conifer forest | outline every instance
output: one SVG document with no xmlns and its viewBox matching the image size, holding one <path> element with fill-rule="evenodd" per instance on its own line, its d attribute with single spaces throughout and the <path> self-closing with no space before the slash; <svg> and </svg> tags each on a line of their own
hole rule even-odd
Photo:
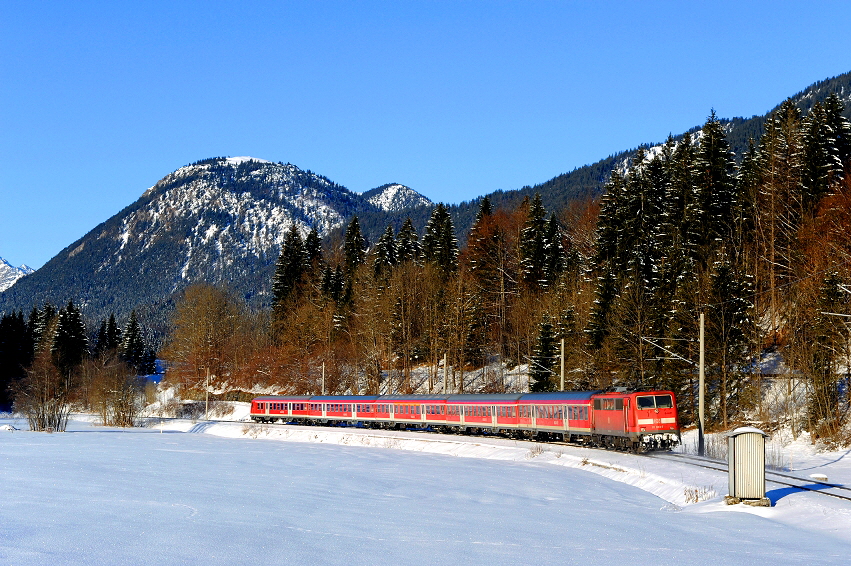
<svg viewBox="0 0 851 566">
<path fill-rule="evenodd" d="M 677 395 L 683 426 L 696 420 L 699 318 L 704 315 L 708 427 L 719 429 L 754 421 L 767 428 L 784 424 L 825 437 L 837 436 L 848 416 L 848 370 L 851 365 L 851 129 L 839 97 L 832 95 L 803 112 L 789 99 L 767 118 L 763 131 L 740 156 L 731 151 L 723 124 L 712 112 L 700 130 L 636 152 L 612 173 L 602 196 L 575 199 L 561 209 L 547 210 L 536 193 L 515 206 L 496 207 L 484 196 L 468 234 L 457 234 L 448 206 L 436 205 L 420 234 L 409 218 L 397 231 L 392 225 L 370 246 L 356 216 L 335 240 L 293 227 L 285 237 L 272 282 L 272 309 L 255 310 L 227 288 L 202 283 L 187 288 L 176 304 L 166 338 L 149 340 L 133 314 L 121 330 L 113 317 L 87 329 L 73 302 L 64 307 L 39 306 L 26 318 L 19 311 L 0 320 L 3 400 L 46 421 L 42 427 L 60 427 L 42 394 L 95 408 L 116 424 L 134 418 L 124 391 L 142 392 L 143 385 L 124 376 L 152 370 L 155 347 L 168 369 L 164 380 L 186 398 L 246 399 L 258 393 L 320 394 L 364 394 L 552 391 L 600 389 L 615 387 L 672 389 Z"/>
</svg>

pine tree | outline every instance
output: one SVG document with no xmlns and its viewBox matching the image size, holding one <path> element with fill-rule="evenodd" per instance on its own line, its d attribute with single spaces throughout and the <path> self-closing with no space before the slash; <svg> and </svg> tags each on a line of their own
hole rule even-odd
<svg viewBox="0 0 851 566">
<path fill-rule="evenodd" d="M 733 265 L 723 259 L 715 264 L 711 280 L 711 302 L 707 315 L 707 337 L 708 351 L 713 352 L 710 356 L 710 363 L 716 367 L 719 378 L 720 419 L 725 428 L 740 396 L 742 385 L 742 375 L 736 370 L 742 359 L 746 356 L 750 339 L 753 335 L 752 305 L 748 299 L 753 293 L 749 278 L 736 272 Z"/>
<path fill-rule="evenodd" d="M 372 252 L 372 264 L 374 277 L 378 279 L 388 275 L 392 267 L 397 264 L 397 260 L 396 247 L 392 225 L 388 225 L 385 231 L 376 244 Z"/>
<path fill-rule="evenodd" d="M 418 236 L 410 217 L 408 217 L 403 224 L 398 233 L 396 239 L 396 252 L 398 264 L 408 261 L 416 262 L 420 260 L 422 252 Z"/>
<path fill-rule="evenodd" d="M 310 231 L 305 239 L 305 259 L 308 266 L 315 268 L 321 265 L 323 260 L 322 243 L 315 226 Z"/>
<path fill-rule="evenodd" d="M 520 238 L 520 247 L 522 275 L 523 280 L 531 289 L 537 289 L 546 286 L 547 281 L 545 272 L 547 260 L 547 248 L 546 233 L 547 229 L 546 216 L 546 211 L 542 204 L 540 194 L 536 193 L 529 206 L 526 220 Z"/>
<path fill-rule="evenodd" d="M 838 168 L 833 172 L 836 177 L 844 175 L 844 168 L 848 163 L 851 158 L 851 124 L 844 116 L 844 106 L 839 97 L 835 92 L 827 97 L 824 103 L 825 121 L 834 140 L 833 144 Z"/>
<path fill-rule="evenodd" d="M 553 325 L 549 316 L 545 314 L 538 326 L 538 331 L 536 345 L 529 372 L 531 381 L 530 386 L 530 391 L 537 392 L 552 391 L 556 390 L 552 378 L 556 357 L 555 335 Z"/>
<path fill-rule="evenodd" d="M 46 302 L 41 309 L 34 307 L 28 320 L 28 332 L 32 338 L 35 350 L 52 344 L 52 337 L 48 331 L 53 322 L 57 314 L 55 307 L 49 303 Z"/>
<path fill-rule="evenodd" d="M 823 430 L 837 427 L 839 419 L 839 399 L 840 386 L 837 379 L 843 361 L 841 351 L 848 346 L 846 340 L 847 330 L 837 314 L 845 312 L 848 307 L 848 294 L 842 290 L 843 282 L 839 274 L 833 270 L 825 276 L 819 290 L 818 305 L 818 314 L 815 319 L 813 331 L 815 342 L 812 349 L 812 366 L 813 372 L 808 411 L 813 430 L 820 426 Z"/>
<path fill-rule="evenodd" d="M 619 295 L 620 283 L 618 275 L 623 269 L 621 258 L 623 254 L 622 249 L 621 227 L 625 215 L 626 185 L 624 180 L 617 172 L 613 172 L 610 181 L 606 185 L 597 224 L 597 250 L 591 261 L 592 272 L 595 276 L 594 300 L 591 309 L 587 330 L 592 346 L 596 349 L 601 348 L 610 331 L 612 313 Z"/>
<path fill-rule="evenodd" d="M 802 160 L 800 122 L 800 112 L 791 100 L 787 99 L 766 121 L 764 134 L 761 138 L 758 153 L 760 184 L 757 206 L 760 212 L 757 218 L 758 254 L 761 259 L 759 270 L 764 276 L 765 285 L 769 300 L 767 318 L 770 323 L 769 333 L 775 340 L 780 329 L 782 299 L 788 286 L 784 285 L 794 275 L 790 269 L 794 265 L 795 245 L 798 230 L 803 215 L 801 186 Z"/>
<path fill-rule="evenodd" d="M 544 244 L 544 258 L 543 281 L 546 287 L 552 286 L 563 272 L 565 268 L 566 256 L 562 239 L 561 227 L 555 217 L 552 215 L 546 226 Z"/>
<path fill-rule="evenodd" d="M 121 331 L 116 322 L 114 313 L 110 313 L 106 326 L 106 341 L 105 345 L 107 350 L 115 350 L 120 346 L 121 340 Z"/>
<path fill-rule="evenodd" d="M 119 349 L 119 357 L 126 363 L 138 371 L 144 364 L 147 350 L 142 333 L 141 325 L 139 324 L 135 310 L 132 310 L 130 316 L 123 332 L 123 339 Z"/>
<path fill-rule="evenodd" d="M 347 280 L 351 281 L 357 268 L 365 262 L 367 245 L 364 237 L 362 234 L 357 216 L 354 216 L 350 222 L 345 233 L 343 250 L 344 254 L 344 261 L 345 273 Z"/>
<path fill-rule="evenodd" d="M 29 366 L 32 360 L 33 346 L 27 332 L 27 326 L 22 312 L 18 311 L 10 314 L 4 314 L 0 319 L 0 411 L 9 411 L 12 407 L 12 400 L 10 388 L 12 384 L 26 376 L 25 367 Z"/>
<path fill-rule="evenodd" d="M 333 269 L 329 266 L 326 266 L 323 271 L 321 285 L 321 292 L 323 297 L 330 299 L 337 303 L 342 300 L 345 283 L 345 278 L 339 265 Z"/>
<path fill-rule="evenodd" d="M 302 238 L 295 224 L 292 224 L 285 238 L 272 282 L 273 306 L 276 318 L 282 319 L 285 306 L 291 298 L 296 298 L 300 295 L 308 265 L 307 256 Z"/>
<path fill-rule="evenodd" d="M 441 203 L 436 206 L 425 228 L 425 232 L 422 241 L 422 250 L 424 260 L 433 264 L 440 268 L 446 277 L 458 269 L 458 243 L 454 231 L 454 227 L 450 216 L 447 207 Z"/>
<path fill-rule="evenodd" d="M 69 377 L 75 369 L 80 366 L 84 358 L 88 353 L 88 343 L 87 332 L 79 310 L 69 301 L 68 305 L 60 310 L 51 350 L 55 364 L 63 376 Z"/>
<path fill-rule="evenodd" d="M 733 227 L 733 211 L 736 204 L 735 199 L 734 160 L 722 126 L 713 110 L 703 127 L 695 161 L 695 179 L 700 221 L 697 225 L 699 255 L 698 259 L 702 265 L 707 265 L 711 254 L 721 241 L 730 241 Z"/>
<path fill-rule="evenodd" d="M 802 175 L 803 209 L 805 214 L 814 212 L 821 198 L 827 195 L 836 183 L 843 178 L 845 166 L 851 156 L 851 125 L 843 116 L 844 106 L 836 93 L 829 95 L 823 104 L 816 102 L 802 123 L 802 136 L 803 152 Z"/>
<path fill-rule="evenodd" d="M 94 351 L 95 354 L 101 354 L 115 350 L 119 347 L 121 340 L 121 332 L 116 323 L 113 312 L 108 319 L 102 321 L 97 336 Z"/>
</svg>

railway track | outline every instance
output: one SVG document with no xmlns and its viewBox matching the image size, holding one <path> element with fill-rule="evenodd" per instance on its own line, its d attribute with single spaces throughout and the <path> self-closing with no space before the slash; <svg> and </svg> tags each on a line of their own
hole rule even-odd
<svg viewBox="0 0 851 566">
<path fill-rule="evenodd" d="M 804 478 L 772 470 L 766 468 L 766 482 L 811 492 L 844 500 L 851 501 L 851 488 L 842 485 L 819 481 L 811 478 Z M 674 461 L 702 468 L 729 473 L 726 463 L 703 457 L 673 453 L 646 453 L 644 457 Z"/>
</svg>

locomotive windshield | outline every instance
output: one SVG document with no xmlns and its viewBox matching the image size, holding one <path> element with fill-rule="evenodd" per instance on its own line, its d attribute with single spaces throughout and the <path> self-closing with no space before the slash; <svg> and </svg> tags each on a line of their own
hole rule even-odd
<svg viewBox="0 0 851 566">
<path fill-rule="evenodd" d="M 673 403 L 671 395 L 657 395 L 653 396 L 649 395 L 647 396 L 637 396 L 637 408 L 640 410 L 645 410 L 657 408 L 673 408 Z"/>
</svg>

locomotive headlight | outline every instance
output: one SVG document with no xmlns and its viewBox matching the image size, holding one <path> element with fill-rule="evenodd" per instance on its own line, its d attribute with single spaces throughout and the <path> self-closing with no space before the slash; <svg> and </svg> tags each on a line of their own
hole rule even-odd
<svg viewBox="0 0 851 566">
<path fill-rule="evenodd" d="M 646 430 L 646 428 L 645 427 L 641 427 L 640 430 L 640 432 L 645 432 Z"/>
</svg>

